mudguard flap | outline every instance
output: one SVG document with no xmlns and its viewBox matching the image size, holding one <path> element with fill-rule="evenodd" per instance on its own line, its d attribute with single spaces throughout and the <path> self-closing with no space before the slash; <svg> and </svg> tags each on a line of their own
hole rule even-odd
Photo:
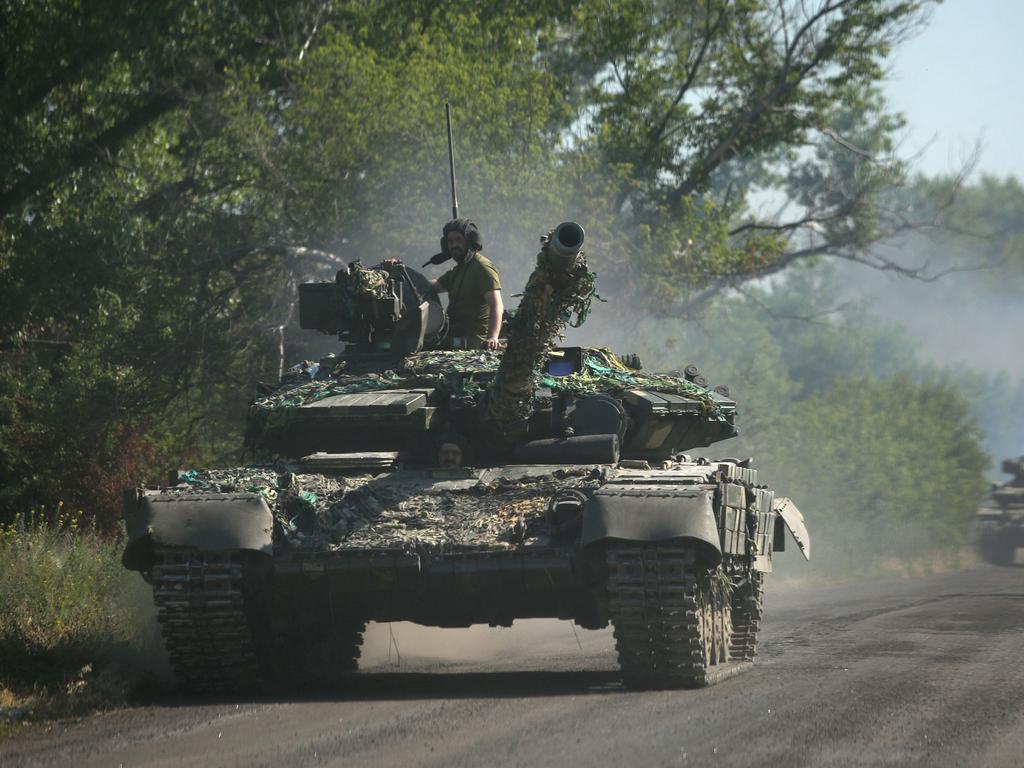
<svg viewBox="0 0 1024 768">
<path fill-rule="evenodd" d="M 128 569 L 149 570 L 153 546 L 192 547 L 201 550 L 249 550 L 272 554 L 272 512 L 263 497 L 257 494 L 233 493 L 172 496 L 156 494 L 143 494 L 127 515 L 128 542 L 121 561 Z"/>
<path fill-rule="evenodd" d="M 611 539 L 639 542 L 655 542 L 680 538 L 695 540 L 705 544 L 707 559 L 714 565 L 722 559 L 719 531 L 713 509 L 713 497 L 711 492 L 701 490 L 668 495 L 650 495 L 640 492 L 597 493 L 586 503 L 583 513 L 582 545 L 586 546 L 594 542 Z"/>
<path fill-rule="evenodd" d="M 802 513 L 790 499 L 785 497 L 780 497 L 775 499 L 773 507 L 776 513 L 781 517 L 805 559 L 809 560 L 810 545 L 809 536 L 804 521 Z"/>
</svg>

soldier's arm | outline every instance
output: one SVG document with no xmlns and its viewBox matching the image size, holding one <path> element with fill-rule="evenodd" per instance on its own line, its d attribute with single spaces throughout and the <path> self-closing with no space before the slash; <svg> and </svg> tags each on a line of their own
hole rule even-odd
<svg viewBox="0 0 1024 768">
<path fill-rule="evenodd" d="M 431 285 L 438 294 L 448 292 L 453 279 L 455 270 L 451 269 L 442 274 L 439 278 L 430 281 Z"/>
<path fill-rule="evenodd" d="M 486 346 L 490 349 L 494 349 L 498 347 L 498 337 L 500 332 L 503 313 L 503 303 L 500 290 L 493 290 L 485 292 L 484 297 L 489 309 L 489 318 L 487 339 Z"/>
</svg>

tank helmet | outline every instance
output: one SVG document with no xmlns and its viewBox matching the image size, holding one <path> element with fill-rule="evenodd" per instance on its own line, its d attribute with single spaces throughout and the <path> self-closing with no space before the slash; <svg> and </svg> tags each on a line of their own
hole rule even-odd
<svg viewBox="0 0 1024 768">
<path fill-rule="evenodd" d="M 477 226 L 472 220 L 465 218 L 458 218 L 447 222 L 444 226 L 442 236 L 442 250 L 447 251 L 446 238 L 449 233 L 455 231 L 461 232 L 465 237 L 467 241 L 469 250 L 475 252 L 481 251 L 483 242 L 482 236 Z"/>
</svg>

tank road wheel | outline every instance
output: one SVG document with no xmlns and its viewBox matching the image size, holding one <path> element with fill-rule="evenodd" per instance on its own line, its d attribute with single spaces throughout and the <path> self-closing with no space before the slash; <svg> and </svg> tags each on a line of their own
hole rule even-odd
<svg viewBox="0 0 1024 768">
<path fill-rule="evenodd" d="M 735 661 L 753 661 L 756 655 L 758 636 L 763 609 L 763 574 L 751 571 L 746 581 L 735 588 L 732 594 L 731 605 L 731 618 L 732 630 L 730 648 L 731 659 Z"/>
<path fill-rule="evenodd" d="M 186 689 L 193 692 L 235 692 L 252 690 L 259 686 L 260 672 L 254 640 L 250 625 L 246 591 L 247 569 L 236 552 L 197 552 L 190 550 L 162 550 L 157 552 L 152 574 L 153 590 L 163 637 L 172 668 Z"/>
<path fill-rule="evenodd" d="M 701 605 L 700 614 L 703 625 L 701 629 L 703 643 L 702 652 L 702 660 L 708 664 L 715 663 L 718 651 L 715 634 L 715 623 L 716 619 L 713 606 L 706 594 L 700 596 L 699 604 Z"/>
<path fill-rule="evenodd" d="M 640 545 L 613 547 L 607 552 L 609 608 L 623 681 L 631 687 L 650 688 L 701 687 L 713 681 L 715 667 L 728 659 L 729 634 L 724 605 L 716 607 L 706 569 L 696 565 L 692 549 L 685 547 Z"/>
<path fill-rule="evenodd" d="M 733 631 L 731 613 L 731 605 L 728 601 L 725 601 L 719 614 L 720 618 L 720 636 L 722 639 L 720 646 L 720 651 L 721 655 L 719 661 L 724 664 L 732 661 L 731 652 L 731 647 Z"/>
</svg>

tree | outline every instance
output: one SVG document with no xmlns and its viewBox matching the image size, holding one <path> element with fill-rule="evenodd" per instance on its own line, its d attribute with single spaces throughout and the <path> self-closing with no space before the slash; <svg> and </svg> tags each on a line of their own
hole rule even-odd
<svg viewBox="0 0 1024 768">
<path fill-rule="evenodd" d="M 6 299 L 0 320 L 0 467 L 8 512 L 45 499 L 109 510 L 120 489 L 161 465 L 225 457 L 239 429 L 254 379 L 279 371 L 279 331 L 293 314 L 297 282 L 338 268 L 338 257 L 374 259 L 398 251 L 424 221 L 443 221 L 443 132 L 437 129 L 441 94 L 463 92 L 459 144 L 468 182 L 513 174 L 498 207 L 528 187 L 537 163 L 522 161 L 542 146 L 563 107 L 546 71 L 529 66 L 535 21 L 518 6 L 464 4 L 437 10 L 430 4 L 351 3 L 161 4 L 126 13 L 122 3 L 56 3 L 10 6 L 2 33 L 7 77 L 0 97 L 6 153 L 0 170 L 0 273 Z M 489 94 L 469 110 L 474 94 Z"/>
<path fill-rule="evenodd" d="M 985 490 L 984 473 L 990 461 L 979 445 L 980 436 L 966 400 L 951 386 L 936 382 L 917 383 L 904 374 L 884 379 L 850 378 L 839 380 L 825 392 L 797 404 L 779 426 L 778 434 L 787 436 L 765 447 L 760 465 L 772 483 L 792 493 L 801 488 L 800 508 L 814 517 L 827 542 L 828 562 L 865 562 L 878 555 L 931 551 L 936 547 L 956 547 L 967 538 L 979 502 Z"/>
<path fill-rule="evenodd" d="M 895 157 L 895 138 L 902 118 L 888 113 L 876 88 L 888 52 L 926 20 L 929 3 L 822 0 L 815 2 L 698 2 L 685 5 L 655 0 L 627 0 L 612 3 L 595 1 L 578 7 L 578 55 L 596 75 L 578 86 L 589 117 L 580 152 L 600 153 L 604 167 L 622 170 L 609 211 L 623 235 L 615 244 L 642 257 L 629 279 L 655 298 L 660 311 L 674 313 L 696 310 L 723 289 L 780 270 L 800 260 L 826 254 L 891 266 L 871 255 L 871 244 L 908 228 L 930 222 L 909 219 L 886 193 L 903 183 L 906 166 Z"/>
<path fill-rule="evenodd" d="M 970 533 L 974 514 L 986 488 L 984 473 L 992 467 L 989 457 L 1014 455 L 1006 440 L 1019 439 L 1024 421 L 1021 396 L 1024 386 L 1014 386 L 1005 375 L 985 376 L 921 363 L 913 342 L 862 304 L 830 307 L 839 288 L 839 274 L 808 265 L 795 269 L 784 283 L 718 300 L 698 321 L 648 321 L 639 336 L 644 361 L 658 369 L 680 368 L 694 362 L 713 384 L 727 384 L 737 402 L 739 437 L 698 451 L 703 456 L 753 456 L 762 480 L 793 498 L 805 514 L 819 554 L 813 559 L 830 571 L 876 563 L 879 556 L 915 556 L 961 545 Z"/>
<path fill-rule="evenodd" d="M 5 5 L 0 41 L 6 77 L 0 91 L 0 222 L 0 279 L 6 299 L 0 317 L 0 478 L 8 489 L 7 508 L 67 492 L 69 503 L 95 504 L 98 485 L 110 490 L 159 464 L 227 457 L 253 378 L 276 375 L 281 364 L 282 328 L 294 326 L 295 284 L 334 272 L 340 260 L 422 256 L 418 244 L 431 242 L 448 211 L 440 103 L 449 97 L 456 108 L 458 162 L 464 203 L 483 223 L 513 287 L 525 275 L 538 235 L 564 217 L 584 220 L 606 293 L 665 314 L 697 305 L 723 288 L 819 253 L 859 254 L 891 229 L 881 210 L 881 188 L 899 181 L 903 166 L 875 160 L 888 155 L 899 120 L 887 114 L 873 89 L 889 49 L 923 19 L 928 2 L 820 0 L 815 4 L 712 0 L 679 7 L 663 0 L 530 0 L 450 3 L 318 0 L 125 4 L 50 1 Z M 788 202 L 787 217 L 760 216 L 754 191 Z"/>
<path fill-rule="evenodd" d="M 944 196 L 955 179 L 918 177 L 904 192 L 903 199 L 905 207 L 917 209 L 921 215 L 937 217 L 941 225 L 941 240 L 930 239 L 920 236 L 909 239 L 901 244 L 925 255 L 925 264 L 943 272 L 973 271 L 978 290 L 1002 297 L 1017 297 L 1024 288 L 1024 187 L 1019 180 L 1011 177 L 1003 179 L 985 175 L 969 184 L 960 186 L 955 200 L 950 201 Z"/>
</svg>

